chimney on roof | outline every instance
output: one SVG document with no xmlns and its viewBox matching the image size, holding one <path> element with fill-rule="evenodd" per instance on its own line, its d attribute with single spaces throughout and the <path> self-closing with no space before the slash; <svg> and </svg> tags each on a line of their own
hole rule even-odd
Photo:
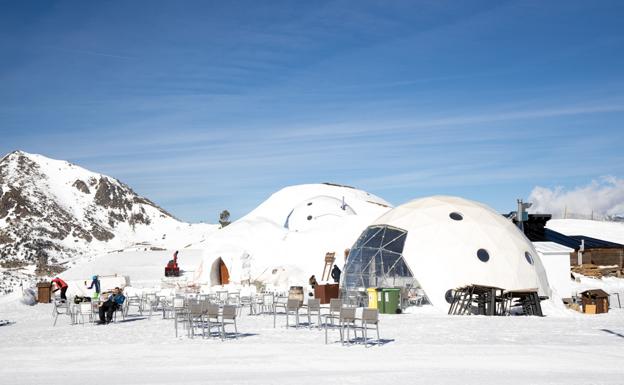
<svg viewBox="0 0 624 385">
<path fill-rule="evenodd" d="M 522 199 L 517 199 L 518 208 L 517 211 L 516 218 L 518 227 L 524 232 L 524 227 L 523 223 L 528 220 L 528 213 L 526 210 L 532 206 L 532 203 L 526 202 L 525 204 Z"/>
</svg>

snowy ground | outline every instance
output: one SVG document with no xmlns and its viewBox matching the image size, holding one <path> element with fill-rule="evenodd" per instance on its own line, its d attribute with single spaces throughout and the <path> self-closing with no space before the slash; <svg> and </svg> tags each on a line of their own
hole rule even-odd
<svg viewBox="0 0 624 385">
<path fill-rule="evenodd" d="M 206 384 L 307 384 L 330 383 L 354 384 L 407 383 L 441 384 L 622 384 L 624 380 L 624 310 L 616 309 L 607 314 L 593 316 L 571 313 L 548 317 L 511 317 L 449 316 L 435 313 L 427 306 L 411 314 L 381 317 L 381 334 L 384 344 L 366 349 L 360 345 L 342 346 L 338 343 L 324 344 L 324 334 L 319 330 L 286 329 L 284 317 L 278 318 L 278 327 L 274 329 L 271 316 L 250 316 L 245 313 L 239 320 L 239 330 L 244 336 L 236 340 L 175 338 L 172 321 L 154 317 L 150 320 L 139 316 L 131 316 L 124 322 L 103 326 L 70 326 L 66 318 L 52 328 L 51 305 L 41 304 L 30 308 L 6 296 L 0 303 L 0 319 L 10 319 L 15 324 L 0 327 L 0 384 L 62 383 L 67 385 L 88 383 L 139 384 Z M 330 341 L 336 341 L 339 335 L 330 333 Z"/>
</svg>

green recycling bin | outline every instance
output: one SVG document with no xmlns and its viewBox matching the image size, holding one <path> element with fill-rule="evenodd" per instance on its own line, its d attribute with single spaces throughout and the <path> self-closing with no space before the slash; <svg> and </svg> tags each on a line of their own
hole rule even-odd
<svg viewBox="0 0 624 385">
<path fill-rule="evenodd" d="M 383 304 L 383 309 L 380 308 L 380 312 L 386 314 L 397 314 L 401 313 L 400 304 L 400 289 L 396 288 L 384 288 L 381 293 L 383 298 L 382 300 Z"/>
</svg>

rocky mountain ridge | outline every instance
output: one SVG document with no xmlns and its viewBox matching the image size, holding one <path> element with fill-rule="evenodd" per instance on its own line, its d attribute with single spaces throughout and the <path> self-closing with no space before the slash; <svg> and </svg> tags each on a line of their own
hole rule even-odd
<svg viewBox="0 0 624 385">
<path fill-rule="evenodd" d="M 26 270 L 40 274 L 51 274 L 64 269 L 65 265 L 78 257 L 93 255 L 138 244 L 154 247 L 167 246 L 167 235 L 182 231 L 188 232 L 189 226 L 211 226 L 207 225 L 191 225 L 179 221 L 169 213 L 148 199 L 137 194 L 128 186 L 112 177 L 92 172 L 70 163 L 20 151 L 14 151 L 0 159 L 0 266 L 7 277 L 7 271 Z"/>
</svg>

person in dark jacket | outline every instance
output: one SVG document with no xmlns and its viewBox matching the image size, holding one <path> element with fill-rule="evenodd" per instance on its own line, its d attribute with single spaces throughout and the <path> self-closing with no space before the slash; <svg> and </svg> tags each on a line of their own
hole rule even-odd
<svg viewBox="0 0 624 385">
<path fill-rule="evenodd" d="M 67 283 L 58 277 L 55 277 L 51 282 L 55 284 L 56 284 L 57 288 L 52 292 L 57 292 L 60 288 L 60 296 L 62 301 L 66 301 L 66 292 L 68 288 L 68 287 Z"/>
<path fill-rule="evenodd" d="M 334 265 L 334 266 L 331 272 L 331 276 L 334 280 L 335 283 L 339 283 L 340 281 L 341 271 L 337 265 Z"/>
<path fill-rule="evenodd" d="M 94 295 L 93 293 L 92 299 L 97 300 L 99 299 L 101 286 L 100 285 L 99 277 L 97 275 L 93 275 L 91 284 L 86 288 L 90 289 L 94 288 L 95 290 Z"/>
<path fill-rule="evenodd" d="M 100 324 L 110 323 L 112 320 L 113 313 L 117 310 L 121 308 L 125 300 L 125 297 L 122 293 L 120 288 L 116 287 L 106 301 L 100 305 L 99 312 Z"/>
</svg>

